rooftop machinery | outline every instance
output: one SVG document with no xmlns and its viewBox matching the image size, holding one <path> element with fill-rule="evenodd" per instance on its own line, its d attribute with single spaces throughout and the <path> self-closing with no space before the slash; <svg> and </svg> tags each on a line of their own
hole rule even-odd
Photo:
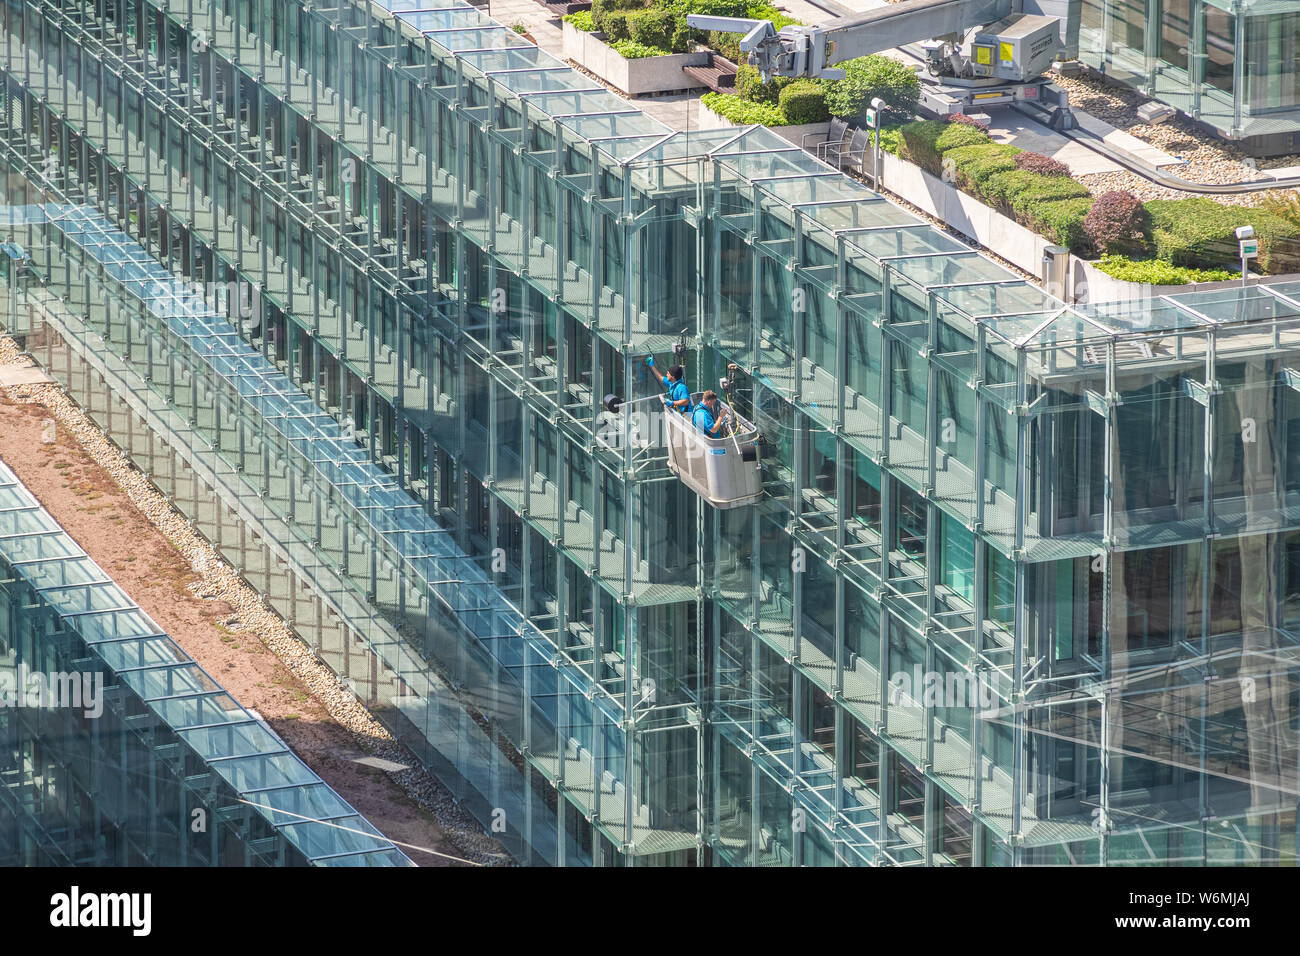
<svg viewBox="0 0 1300 956">
<path fill-rule="evenodd" d="M 992 106 L 1026 103 L 1041 107 L 1052 129 L 1072 129 L 1075 125 L 1066 94 L 1043 75 L 1061 48 L 1059 18 L 1013 12 L 1014 0 L 908 0 L 864 13 L 838 18 L 819 25 L 791 25 L 777 32 L 770 21 L 690 14 L 687 24 L 697 29 L 744 33 L 740 45 L 750 64 L 758 68 L 766 80 L 776 76 L 840 79 L 845 75 L 835 64 L 923 40 L 928 75 L 922 84 L 922 107 L 940 116 L 979 111 Z"/>
</svg>

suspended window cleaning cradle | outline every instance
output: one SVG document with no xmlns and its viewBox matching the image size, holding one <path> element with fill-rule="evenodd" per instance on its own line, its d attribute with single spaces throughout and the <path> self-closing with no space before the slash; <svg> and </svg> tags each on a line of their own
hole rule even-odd
<svg viewBox="0 0 1300 956">
<path fill-rule="evenodd" d="M 673 413 L 666 414 L 665 421 L 669 468 L 704 500 L 719 509 L 731 509 L 756 503 L 762 496 L 762 477 L 757 428 L 720 401 L 720 412 L 731 417 L 732 424 L 728 434 L 710 437 L 699 431 L 689 416 Z M 693 402 L 698 403 L 700 395 L 693 395 Z"/>
</svg>

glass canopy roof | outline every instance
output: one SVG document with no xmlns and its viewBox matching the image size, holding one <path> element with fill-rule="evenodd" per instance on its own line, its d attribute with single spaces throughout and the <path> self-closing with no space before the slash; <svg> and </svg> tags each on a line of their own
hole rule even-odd
<svg viewBox="0 0 1300 956">
<path fill-rule="evenodd" d="M 409 859 L 313 772 L 264 723 L 248 712 L 147 616 L 61 528 L 6 465 L 0 461 L 0 563 L 9 565 L 8 573 L 28 583 L 120 680 L 221 778 L 312 862 L 327 865 L 412 865 Z"/>
</svg>

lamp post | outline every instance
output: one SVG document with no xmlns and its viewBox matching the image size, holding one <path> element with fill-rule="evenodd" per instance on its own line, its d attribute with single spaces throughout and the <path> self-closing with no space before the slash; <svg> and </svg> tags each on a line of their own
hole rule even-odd
<svg viewBox="0 0 1300 956">
<path fill-rule="evenodd" d="M 881 141 L 881 129 L 885 109 L 887 105 L 882 98 L 876 97 L 870 101 L 870 108 L 867 112 L 868 125 L 873 128 L 873 188 L 878 192 L 880 191 Z"/>
</svg>

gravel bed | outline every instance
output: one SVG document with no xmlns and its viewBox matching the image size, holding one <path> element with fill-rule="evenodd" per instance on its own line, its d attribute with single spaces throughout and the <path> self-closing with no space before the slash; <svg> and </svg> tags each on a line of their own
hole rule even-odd
<svg viewBox="0 0 1300 956">
<path fill-rule="evenodd" d="M 1110 82 L 1097 74 L 1085 73 L 1075 77 L 1054 75 L 1052 81 L 1067 91 L 1072 108 L 1090 114 L 1186 163 L 1168 170 L 1189 181 L 1212 185 L 1257 181 L 1268 178 L 1261 169 L 1300 165 L 1300 156 L 1277 157 L 1264 160 L 1251 159 L 1236 145 L 1219 139 L 1199 129 L 1186 117 L 1177 115 L 1164 123 L 1154 125 L 1142 124 L 1137 115 L 1137 107 L 1150 99 L 1139 92 Z M 1174 199 L 1200 195 L 1156 185 L 1128 170 L 1077 177 L 1095 194 L 1116 189 L 1129 190 L 1142 199 Z M 1235 205 L 1254 205 L 1264 193 L 1213 195 L 1217 201 Z"/>
<path fill-rule="evenodd" d="M 432 814 L 465 859 L 487 867 L 513 864 L 499 842 L 484 833 L 477 821 L 454 801 L 448 789 L 421 767 L 418 758 L 372 716 L 357 696 L 293 634 L 287 623 L 263 602 L 262 598 L 199 534 L 186 519 L 57 384 L 12 386 L 8 393 L 15 402 L 41 404 L 113 478 L 140 512 L 167 538 L 201 579 L 189 588 L 199 598 L 225 602 L 233 610 L 223 627 L 255 637 L 270 650 L 368 754 L 411 767 L 388 775 L 418 806 Z M 36 365 L 29 356 L 21 355 L 13 339 L 0 335 L 0 365 L 22 367 Z"/>
</svg>

